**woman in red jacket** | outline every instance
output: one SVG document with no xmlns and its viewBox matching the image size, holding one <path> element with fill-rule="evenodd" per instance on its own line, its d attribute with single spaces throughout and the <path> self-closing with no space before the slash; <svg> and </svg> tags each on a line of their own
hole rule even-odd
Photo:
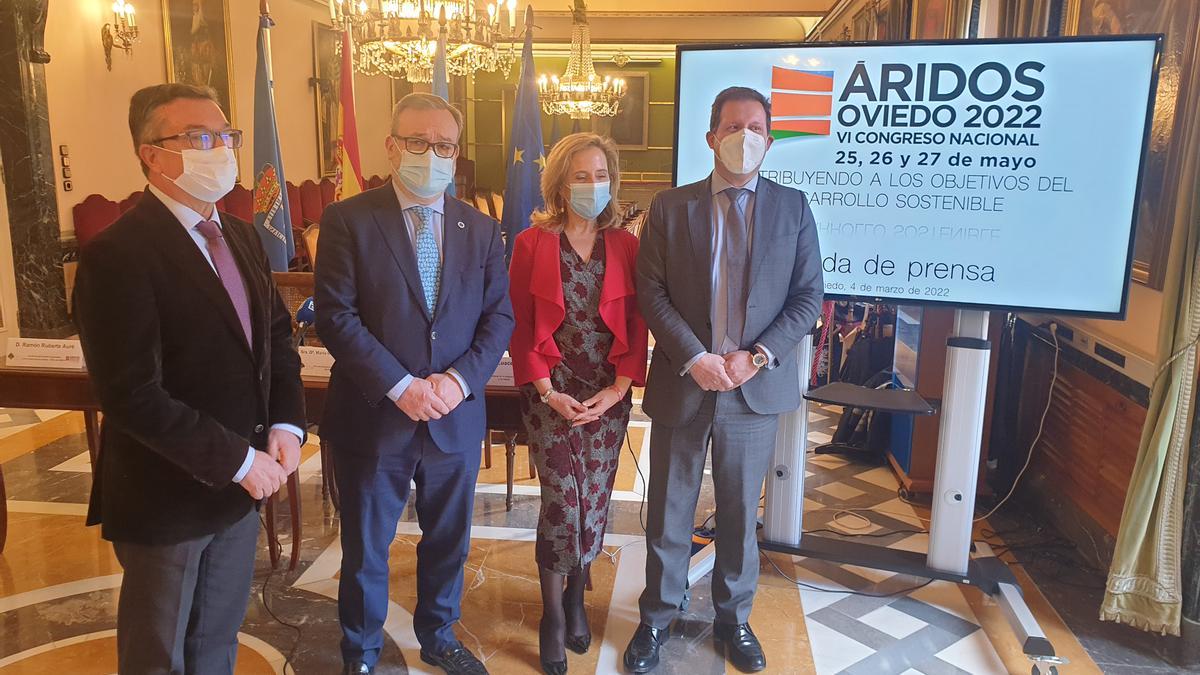
<svg viewBox="0 0 1200 675">
<path fill-rule="evenodd" d="M 510 267 L 511 297 L 517 324 L 509 347 L 517 383 L 522 386 L 524 423 L 541 484 L 541 504 L 536 547 L 544 609 L 539 631 L 539 651 L 544 671 L 554 674 L 566 673 L 565 647 L 584 654 L 591 642 L 583 600 L 589 565 L 601 550 L 613 484 L 631 410 L 630 386 L 644 384 L 647 354 L 647 330 L 636 304 L 634 280 L 638 239 L 621 227 L 616 198 L 619 182 L 617 150 L 610 139 L 582 132 L 563 138 L 548 155 L 541 183 L 545 209 L 532 214 L 532 227 L 517 236 Z"/>
</svg>

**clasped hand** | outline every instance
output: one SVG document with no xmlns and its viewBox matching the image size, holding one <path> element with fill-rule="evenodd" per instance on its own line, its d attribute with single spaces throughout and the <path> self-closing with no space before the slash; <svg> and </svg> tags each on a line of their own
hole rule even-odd
<svg viewBox="0 0 1200 675">
<path fill-rule="evenodd" d="M 266 452 L 255 450 L 250 469 L 239 483 L 254 500 L 261 500 L 274 494 L 287 482 L 288 476 L 298 468 L 301 453 L 299 439 L 292 432 L 282 429 L 273 429 L 269 432 Z"/>
<path fill-rule="evenodd" d="M 574 397 L 560 392 L 554 393 L 547 402 L 550 407 L 574 427 L 585 425 L 598 420 L 613 406 L 617 404 L 622 398 L 622 394 L 613 385 L 602 389 L 593 396 L 582 402 L 577 401 Z"/>
<path fill-rule="evenodd" d="M 416 422 L 426 422 L 440 419 L 455 409 L 464 400 L 464 394 L 456 379 L 449 374 L 433 374 L 426 379 L 414 378 L 404 392 L 396 402 L 396 406 L 412 420 Z"/>
<path fill-rule="evenodd" d="M 758 368 L 754 366 L 752 355 L 747 351 L 742 350 L 729 353 L 723 356 L 710 353 L 704 355 L 692 365 L 689 373 L 700 388 L 706 391 L 730 391 L 741 386 L 757 374 Z"/>
</svg>

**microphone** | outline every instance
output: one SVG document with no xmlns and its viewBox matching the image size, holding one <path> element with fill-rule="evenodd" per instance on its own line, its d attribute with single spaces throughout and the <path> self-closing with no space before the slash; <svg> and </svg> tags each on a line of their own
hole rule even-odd
<svg viewBox="0 0 1200 675">
<path fill-rule="evenodd" d="M 303 301 L 296 312 L 295 318 L 298 328 L 293 339 L 293 347 L 297 347 L 301 345 L 309 328 L 315 321 L 315 304 L 312 296 Z"/>
</svg>

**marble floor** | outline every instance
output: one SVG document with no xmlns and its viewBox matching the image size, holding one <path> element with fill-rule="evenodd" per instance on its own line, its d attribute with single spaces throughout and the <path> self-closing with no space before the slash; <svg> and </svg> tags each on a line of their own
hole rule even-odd
<svg viewBox="0 0 1200 675">
<path fill-rule="evenodd" d="M 79 414 L 1 410 L 0 459 L 7 488 L 9 527 L 7 547 L 0 556 L 0 675 L 46 673 L 99 674 L 115 672 L 115 607 L 122 573 L 109 544 L 83 525 L 90 470 Z M 975 588 L 764 552 L 752 624 L 764 645 L 771 673 L 929 673 L 1030 673 L 1030 669 L 998 605 Z M 283 567 L 272 571 L 263 535 L 253 596 L 241 634 L 238 673 L 339 673 L 336 597 L 340 552 L 337 514 L 322 493 L 318 447 L 309 443 L 301 469 L 301 550 L 296 571 L 288 573 L 291 528 L 286 506 L 277 517 L 282 529 Z M 537 673 L 537 625 L 540 609 L 532 540 L 538 512 L 537 481 L 529 478 L 524 448 L 519 449 L 514 507 L 505 511 L 503 448 L 495 447 L 492 468 L 480 472 L 459 636 L 496 673 Z M 620 654 L 638 622 L 636 600 L 643 582 L 642 475 L 647 471 L 649 422 L 636 408 L 614 495 L 604 555 L 593 566 L 593 589 L 587 597 L 594 646 L 585 656 L 570 655 L 571 673 L 620 673 Z M 806 466 L 805 530 L 826 530 L 901 549 L 924 550 L 926 509 L 901 499 L 890 469 L 809 453 Z M 415 546 L 420 536 L 411 507 L 400 524 L 393 545 L 388 637 L 378 673 L 430 672 L 420 660 L 410 618 L 415 602 Z M 732 672 L 713 649 L 711 631 L 713 613 L 707 580 L 700 581 L 676 624 L 659 672 L 698 675 Z M 1031 609 L 1061 655 L 1071 661 L 1064 673 L 1104 673 L 1022 566 L 1013 567 Z M 811 409 L 809 443 L 827 442 L 836 422 L 837 410 Z M 699 523 L 712 513 L 711 482 L 706 482 L 695 521 Z M 23 428 L 4 436 L 5 417 Z"/>
</svg>

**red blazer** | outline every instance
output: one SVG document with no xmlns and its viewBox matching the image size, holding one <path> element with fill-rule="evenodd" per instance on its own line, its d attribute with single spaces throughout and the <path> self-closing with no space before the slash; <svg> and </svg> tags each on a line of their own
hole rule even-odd
<svg viewBox="0 0 1200 675">
<path fill-rule="evenodd" d="M 510 292 L 516 324 L 509 348 L 517 385 L 548 377 L 563 356 L 552 337 L 566 316 L 561 276 L 559 235 L 537 228 L 530 228 L 517 235 L 510 265 Z M 638 308 L 635 287 L 635 264 L 639 242 L 631 233 L 617 228 L 604 231 L 606 264 L 598 314 L 615 337 L 607 360 L 615 365 L 617 375 L 629 377 L 635 386 L 645 386 L 648 340 L 647 328 Z"/>
</svg>

